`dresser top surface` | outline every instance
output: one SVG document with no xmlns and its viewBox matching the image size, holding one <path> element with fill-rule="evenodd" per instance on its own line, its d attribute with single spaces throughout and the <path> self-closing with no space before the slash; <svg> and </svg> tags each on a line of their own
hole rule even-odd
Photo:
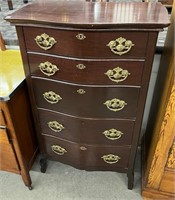
<svg viewBox="0 0 175 200">
<path fill-rule="evenodd" d="M 27 5 L 11 14 L 6 17 L 6 20 L 12 23 L 17 24 L 41 24 L 59 26 L 64 27 L 87 28 L 140 28 L 161 29 L 169 25 L 169 19 L 168 14 L 166 9 L 163 5 L 159 3 L 133 2 L 98 2 L 74 1 L 69 1 L 47 0 L 37 0 L 32 3 Z"/>
<path fill-rule="evenodd" d="M 4 101 L 9 100 L 14 91 L 15 91 L 25 78 L 22 62 L 20 52 L 19 50 L 8 50 L 4 51 L 0 51 L 0 92 L 0 100 Z"/>
</svg>

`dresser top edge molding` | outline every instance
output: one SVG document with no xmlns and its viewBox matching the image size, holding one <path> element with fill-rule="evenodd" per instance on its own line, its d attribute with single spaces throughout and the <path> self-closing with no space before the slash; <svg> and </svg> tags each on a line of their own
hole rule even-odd
<svg viewBox="0 0 175 200">
<path fill-rule="evenodd" d="M 94 29 L 103 28 L 107 29 L 110 28 L 114 28 L 145 29 L 162 29 L 170 24 L 170 22 L 166 8 L 161 3 L 131 2 L 97 2 L 75 1 L 68 1 L 40 0 L 27 5 L 18 10 L 4 18 L 12 24 L 26 24 L 24 25 L 34 24 L 39 25 L 39 24 L 51 26 L 56 26 L 65 27 Z"/>
</svg>

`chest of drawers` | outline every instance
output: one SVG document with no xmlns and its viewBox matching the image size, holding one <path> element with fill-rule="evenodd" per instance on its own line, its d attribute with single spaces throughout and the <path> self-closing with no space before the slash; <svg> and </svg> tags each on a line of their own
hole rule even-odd
<svg viewBox="0 0 175 200">
<path fill-rule="evenodd" d="M 139 3 L 120 3 L 110 2 L 106 3 L 75 1 L 70 1 L 66 2 L 60 1 L 48 1 L 44 0 L 39 2 L 35 2 L 6 17 L 7 20 L 16 25 L 30 96 L 40 148 L 43 157 L 62 162 L 73 166 L 80 169 L 93 170 L 107 170 L 127 173 L 128 177 L 128 188 L 132 190 L 134 178 L 134 164 L 137 148 L 151 70 L 155 47 L 158 31 L 169 25 L 169 22 L 166 10 L 161 4 Z M 45 171 L 46 163 L 42 161 L 41 171 Z"/>
<path fill-rule="evenodd" d="M 32 183 L 29 171 L 31 168 L 38 152 L 38 148 L 36 135 L 34 129 L 34 127 L 30 105 L 28 97 L 27 88 L 22 63 L 19 51 L 12 50 L 0 51 L 0 60 L 2 61 L 0 64 L 0 122 L 0 170 L 15 173 L 21 175 L 24 183 L 29 189 L 32 189 L 31 185 Z M 18 74 L 15 72 L 18 71 Z"/>
</svg>

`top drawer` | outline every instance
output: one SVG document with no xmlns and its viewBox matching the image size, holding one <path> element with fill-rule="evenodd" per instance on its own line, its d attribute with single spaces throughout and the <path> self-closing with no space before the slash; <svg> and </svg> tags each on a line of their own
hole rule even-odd
<svg viewBox="0 0 175 200">
<path fill-rule="evenodd" d="M 78 57 L 85 58 L 144 58 L 145 56 L 148 36 L 148 32 L 130 32 L 124 31 L 126 32 L 118 31 L 101 31 L 67 30 L 63 30 L 43 28 L 24 27 L 24 32 L 27 50 L 28 51 L 40 52 L 45 53 L 57 55 Z"/>
</svg>

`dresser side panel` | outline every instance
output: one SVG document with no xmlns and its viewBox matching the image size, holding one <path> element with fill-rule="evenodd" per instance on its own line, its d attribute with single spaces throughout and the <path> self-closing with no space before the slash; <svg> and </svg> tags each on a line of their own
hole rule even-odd
<svg viewBox="0 0 175 200">
<path fill-rule="evenodd" d="M 158 32 L 150 32 L 149 34 L 149 38 L 147 46 L 147 52 L 146 57 L 143 74 L 144 74 L 142 78 L 142 86 L 140 91 L 140 95 L 138 105 L 138 111 L 136 117 L 136 123 L 134 128 L 134 132 L 133 143 L 132 142 L 133 148 L 131 149 L 130 164 L 131 168 L 130 169 L 130 174 L 133 169 L 133 167 L 135 159 L 138 143 L 141 136 L 140 135 L 140 131 L 143 117 L 146 101 L 149 83 L 151 73 L 152 69 L 152 65 L 155 51 L 155 48 L 157 40 Z"/>
</svg>

